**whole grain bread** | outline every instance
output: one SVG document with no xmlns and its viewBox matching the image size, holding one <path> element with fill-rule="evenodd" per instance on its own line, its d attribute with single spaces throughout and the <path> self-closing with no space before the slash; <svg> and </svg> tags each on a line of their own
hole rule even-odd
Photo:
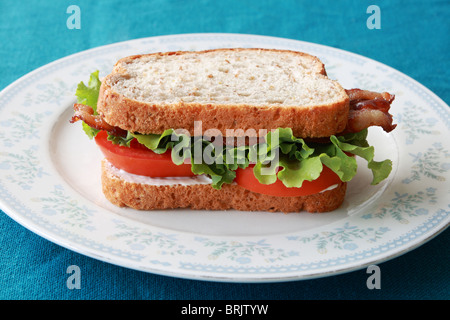
<svg viewBox="0 0 450 320">
<path fill-rule="evenodd" d="M 325 137 L 341 132 L 346 127 L 349 105 L 349 97 L 337 81 L 328 78 L 323 63 L 316 57 L 305 53 L 286 50 L 234 48 L 199 51 L 183 51 L 137 55 L 124 58 L 117 62 L 112 72 L 103 79 L 100 91 L 97 110 L 109 124 L 127 130 L 144 134 L 161 133 L 167 129 L 186 129 L 192 135 L 199 132 L 194 130 L 194 121 L 201 121 L 201 128 L 197 127 L 203 135 L 208 129 L 217 129 L 225 136 L 234 134 L 230 130 L 268 130 L 283 127 L 292 128 L 294 135 L 301 137 Z"/>
<path fill-rule="evenodd" d="M 102 160 L 102 189 L 105 196 L 110 202 L 120 207 L 128 207 L 139 210 L 157 210 L 187 208 L 201 210 L 228 210 L 282 212 L 287 213 L 305 211 L 312 213 L 328 212 L 337 209 L 344 200 L 347 184 L 342 181 L 336 188 L 312 195 L 296 197 L 276 197 L 252 192 L 243 188 L 236 184 L 224 184 L 221 190 L 213 189 L 210 184 L 179 185 L 151 185 L 128 180 L 118 174 L 107 160 Z"/>
</svg>

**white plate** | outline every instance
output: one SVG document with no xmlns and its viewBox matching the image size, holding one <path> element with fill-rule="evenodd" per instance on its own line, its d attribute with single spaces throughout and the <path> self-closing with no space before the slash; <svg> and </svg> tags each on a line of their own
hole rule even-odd
<svg viewBox="0 0 450 320">
<path fill-rule="evenodd" d="M 261 36 L 230 34 L 186 34 L 133 40 L 84 51 L 56 61 L 40 68 L 21 78 L 0 93 L 0 184 L 1 208 L 20 224 L 43 237 L 64 247 L 99 260 L 142 271 L 184 278 L 234 282 L 263 282 L 284 281 L 320 277 L 355 270 L 390 259 L 417 247 L 445 229 L 449 225 L 450 157 L 450 109 L 444 102 L 420 84 L 394 69 L 364 57 L 329 47 L 292 40 Z M 115 61 L 127 55 L 160 51 L 206 49 L 220 47 L 256 47 L 283 48 L 308 52 L 321 58 L 331 78 L 338 79 L 345 88 L 359 88 L 389 91 L 397 96 L 391 110 L 399 126 L 389 136 L 376 128 L 370 128 L 369 140 L 375 146 L 377 159 L 391 158 L 395 163 L 391 177 L 378 186 L 369 186 L 370 174 L 362 161 L 356 179 L 349 184 L 348 194 L 343 207 L 334 212 L 314 215 L 306 213 L 292 214 L 235 212 L 209 212 L 182 210 L 143 212 L 115 207 L 105 200 L 100 189 L 100 153 L 94 142 L 87 138 L 79 124 L 69 124 L 76 85 L 81 81 L 87 81 L 90 73 L 99 68 L 101 77 L 110 72 Z"/>
</svg>

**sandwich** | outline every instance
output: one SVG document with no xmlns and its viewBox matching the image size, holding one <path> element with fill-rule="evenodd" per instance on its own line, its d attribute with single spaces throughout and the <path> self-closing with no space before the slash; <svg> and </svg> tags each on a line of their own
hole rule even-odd
<svg viewBox="0 0 450 320">
<path fill-rule="evenodd" d="M 78 85 L 71 123 L 81 121 L 84 132 L 96 142 L 103 154 L 101 180 L 103 193 L 110 202 L 120 207 L 128 207 L 140 210 L 157 210 L 187 208 L 201 210 L 230 210 L 284 212 L 328 212 L 339 208 L 344 200 L 348 182 L 355 177 L 357 170 L 357 157 L 364 158 L 373 175 L 372 185 L 376 185 L 388 177 L 392 169 L 392 160 L 375 161 L 374 150 L 367 140 L 368 128 L 375 125 L 390 133 L 396 126 L 389 111 L 395 96 L 385 92 L 376 92 L 360 89 L 344 89 L 339 82 L 328 77 L 323 63 L 315 56 L 297 51 L 254 48 L 233 48 L 199 51 L 162 52 L 130 56 L 120 59 L 109 74 L 100 81 L 98 71 L 92 73 L 87 85 L 82 82 Z"/>
</svg>

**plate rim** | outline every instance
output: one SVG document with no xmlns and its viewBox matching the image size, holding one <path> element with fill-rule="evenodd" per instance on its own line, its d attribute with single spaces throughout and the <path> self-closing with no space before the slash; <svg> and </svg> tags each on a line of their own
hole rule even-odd
<svg viewBox="0 0 450 320">
<path fill-rule="evenodd" d="M 328 271 L 321 273 L 315 273 L 304 275 L 287 277 L 283 276 L 257 278 L 225 277 L 192 274 L 188 272 L 183 275 L 178 267 L 176 272 L 164 272 L 165 269 L 144 267 L 137 268 L 124 262 L 112 261 L 110 257 L 104 255 L 99 256 L 97 251 L 83 245 L 74 245 L 70 239 L 47 233 L 38 228 L 39 225 L 34 223 L 22 215 L 18 215 L 4 197 L 0 197 L 0 208 L 12 219 L 34 233 L 54 243 L 71 250 L 98 260 L 121 266 L 127 268 L 163 275 L 189 279 L 225 282 L 281 282 L 297 280 L 318 278 L 330 275 L 335 275 L 361 269 L 376 262 L 379 263 L 395 258 L 413 250 L 434 238 L 447 229 L 449 222 L 445 224 L 441 225 L 440 229 L 434 229 L 432 234 L 401 251 L 394 252 L 380 260 L 379 258 L 365 263 L 347 268 L 342 268 L 336 271 Z M 41 66 L 33 70 L 19 78 L 1 90 L 0 95 L 0 99 L 19 83 L 25 81 L 29 78 L 45 69 L 76 57 L 83 56 L 90 53 L 97 53 L 100 49 L 116 47 L 131 42 L 140 42 L 148 39 L 178 37 L 192 36 L 199 37 L 206 35 L 218 37 L 223 36 L 251 37 L 304 44 L 321 47 L 328 50 L 337 51 L 347 55 L 354 55 L 382 66 L 406 78 L 417 86 L 421 87 L 428 94 L 432 96 L 439 102 L 441 106 L 448 105 L 438 96 L 425 86 L 409 76 L 385 64 L 364 56 L 338 48 L 328 46 L 299 40 L 269 36 L 233 33 L 187 33 L 185 34 L 178 34 L 137 38 L 109 44 L 92 48 L 68 55 Z"/>
</svg>

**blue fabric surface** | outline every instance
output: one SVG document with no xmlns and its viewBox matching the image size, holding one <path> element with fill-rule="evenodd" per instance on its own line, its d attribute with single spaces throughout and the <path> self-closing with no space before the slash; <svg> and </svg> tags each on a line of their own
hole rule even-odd
<svg viewBox="0 0 450 320">
<path fill-rule="evenodd" d="M 412 77 L 430 89 L 449 104 L 450 100 L 450 19 L 450 0 L 418 1 L 354 0 L 324 1 L 265 0 L 191 1 L 182 0 L 122 1 L 115 0 L 105 1 L 70 0 L 52 1 L 21 1 L 1 0 L 0 5 L 0 89 L 34 69 L 60 58 L 87 49 L 129 39 L 172 34 L 210 32 L 258 34 L 288 38 L 322 44 L 351 51 L 384 63 Z M 0 211 L 0 299 L 249 299 L 450 299 L 449 249 L 450 231 L 446 231 L 419 248 L 380 265 L 382 273 L 382 289 L 370 291 L 366 285 L 368 275 L 362 270 L 325 278 L 284 283 L 256 284 L 218 283 L 180 279 L 150 274 L 123 268 L 80 255 L 42 238 L 21 226 Z M 69 290 L 66 285 L 67 275 L 66 270 L 69 265 L 78 265 L 83 270 L 81 290 Z M 67 6 L 77 4 L 81 10 L 81 30 L 69 30 L 66 26 Z M 373 3 L 381 8 L 381 29 L 369 30 L 366 25 L 367 16 L 366 9 Z"/>
</svg>

